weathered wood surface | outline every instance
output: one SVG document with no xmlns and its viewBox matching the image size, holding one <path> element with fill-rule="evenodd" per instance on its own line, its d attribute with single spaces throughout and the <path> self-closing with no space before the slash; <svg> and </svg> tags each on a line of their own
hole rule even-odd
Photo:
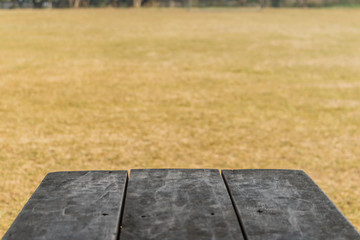
<svg viewBox="0 0 360 240">
<path fill-rule="evenodd" d="M 218 170 L 204 170 L 158 169 L 148 170 L 131 170 L 126 199 L 120 240 L 164 239 L 169 240 L 203 240 L 207 240 L 212 239 L 214 240 L 225 239 L 223 240 L 244 239 L 232 204 L 224 183 Z"/>
<path fill-rule="evenodd" d="M 124 192 L 127 180 L 127 171 L 92 171 L 90 172 L 58 172 L 48 174 L 30 199 L 5 235 L 3 240 L 38 240 L 42 239 L 47 240 L 56 240 L 60 239 L 65 240 L 99 240 L 114 240 L 118 237 L 120 214 Z"/>
<path fill-rule="evenodd" d="M 360 240 L 360 235 L 315 183 L 303 171 L 285 170 L 223 170 L 224 182 L 217 170 L 191 169 L 150 169 L 146 170 L 132 170 L 128 189 L 126 191 L 127 171 L 58 172 L 48 174 L 23 209 L 2 240 L 24 239 L 29 240 L 57 240 L 61 239 L 78 240 L 82 239 L 123 240 L 162 239 L 166 240 L 239 239 L 253 240 L 292 239 L 343 239 Z M 123 215 L 123 225 L 120 233 L 120 221 Z M 123 204 L 126 210 L 122 213 Z"/>
<path fill-rule="evenodd" d="M 325 239 L 347 239 L 351 240 L 360 239 L 360 235 L 356 230 L 321 190 L 303 171 L 283 170 L 224 170 L 223 175 L 235 204 L 237 212 L 240 216 L 245 235 L 248 240 L 295 239 L 316 239 L 320 240 Z"/>
</svg>

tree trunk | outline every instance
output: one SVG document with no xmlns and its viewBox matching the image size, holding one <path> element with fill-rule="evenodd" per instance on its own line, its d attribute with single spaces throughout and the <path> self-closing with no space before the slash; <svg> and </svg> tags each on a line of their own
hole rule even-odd
<svg viewBox="0 0 360 240">
<path fill-rule="evenodd" d="M 141 7 L 141 0 L 133 0 L 133 6 L 136 8 Z"/>
<path fill-rule="evenodd" d="M 298 0 L 299 6 L 299 7 L 306 8 L 307 6 L 307 1 L 305 0 Z"/>
<path fill-rule="evenodd" d="M 79 8 L 80 4 L 80 0 L 75 0 L 74 4 L 74 8 Z"/>
<path fill-rule="evenodd" d="M 79 0 L 82 1 L 80 3 L 81 7 L 87 7 L 85 8 L 89 7 L 90 3 L 90 1 L 88 0 L 81 0 L 83 1 Z"/>
<path fill-rule="evenodd" d="M 12 7 L 10 8 L 16 8 L 17 6 L 17 0 L 12 0 Z"/>
</svg>

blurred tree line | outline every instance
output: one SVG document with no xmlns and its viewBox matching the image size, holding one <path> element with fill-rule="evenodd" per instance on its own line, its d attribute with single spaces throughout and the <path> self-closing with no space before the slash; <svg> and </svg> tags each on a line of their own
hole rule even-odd
<svg viewBox="0 0 360 240">
<path fill-rule="evenodd" d="M 0 8 L 27 8 L 31 7 L 36 8 L 72 8 L 101 7 L 105 7 L 109 6 L 116 7 L 132 7 L 134 3 L 133 4 L 133 0 L 0 0 Z"/>
<path fill-rule="evenodd" d="M 341 5 L 344 6 L 360 6 L 360 0 L 0 0 L 0 8 L 19 8 L 26 7 L 41 8 L 48 7 L 55 8 L 75 8 L 98 7 L 176 7 L 252 7 L 256 6 L 267 7 L 324 7 Z"/>
</svg>

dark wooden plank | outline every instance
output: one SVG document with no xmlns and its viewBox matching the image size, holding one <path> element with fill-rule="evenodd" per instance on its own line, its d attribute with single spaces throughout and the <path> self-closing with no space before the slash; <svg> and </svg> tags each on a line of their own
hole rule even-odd
<svg viewBox="0 0 360 240">
<path fill-rule="evenodd" d="M 94 239 L 111 240 L 117 239 L 118 235 L 120 215 L 127 178 L 127 171 L 91 171 L 87 172 L 63 172 L 49 173 L 44 179 L 16 219 L 2 240 L 18 240 L 22 239 L 31 240 L 39 239 L 50 240 L 66 239 L 67 240 L 90 240 Z"/>
<path fill-rule="evenodd" d="M 244 232 L 248 240 L 294 239 L 352 239 L 350 240 L 360 239 L 360 235 L 357 231 L 315 183 L 311 179 L 307 174 L 302 171 L 290 170 L 223 170 L 223 175 L 241 220 Z"/>
<path fill-rule="evenodd" d="M 224 183 L 218 170 L 172 169 L 156 169 L 148 170 L 131 170 L 123 218 L 122 229 L 120 235 L 121 240 L 145 240 L 153 239 L 176 240 L 195 240 L 243 239 L 243 237 L 237 217 Z"/>
</svg>

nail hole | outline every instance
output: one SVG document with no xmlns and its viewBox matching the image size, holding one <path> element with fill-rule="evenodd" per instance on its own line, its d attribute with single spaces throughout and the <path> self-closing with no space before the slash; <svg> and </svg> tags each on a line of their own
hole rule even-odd
<svg viewBox="0 0 360 240">
<path fill-rule="evenodd" d="M 144 218 L 147 216 L 143 215 L 140 217 Z"/>
<path fill-rule="evenodd" d="M 105 213 L 102 213 L 103 216 L 107 216 L 109 214 Z"/>
<path fill-rule="evenodd" d="M 215 213 L 211 213 L 211 215 L 215 215 Z"/>
<path fill-rule="evenodd" d="M 265 210 L 261 209 L 258 209 L 257 212 L 259 213 L 261 213 Z"/>
</svg>

